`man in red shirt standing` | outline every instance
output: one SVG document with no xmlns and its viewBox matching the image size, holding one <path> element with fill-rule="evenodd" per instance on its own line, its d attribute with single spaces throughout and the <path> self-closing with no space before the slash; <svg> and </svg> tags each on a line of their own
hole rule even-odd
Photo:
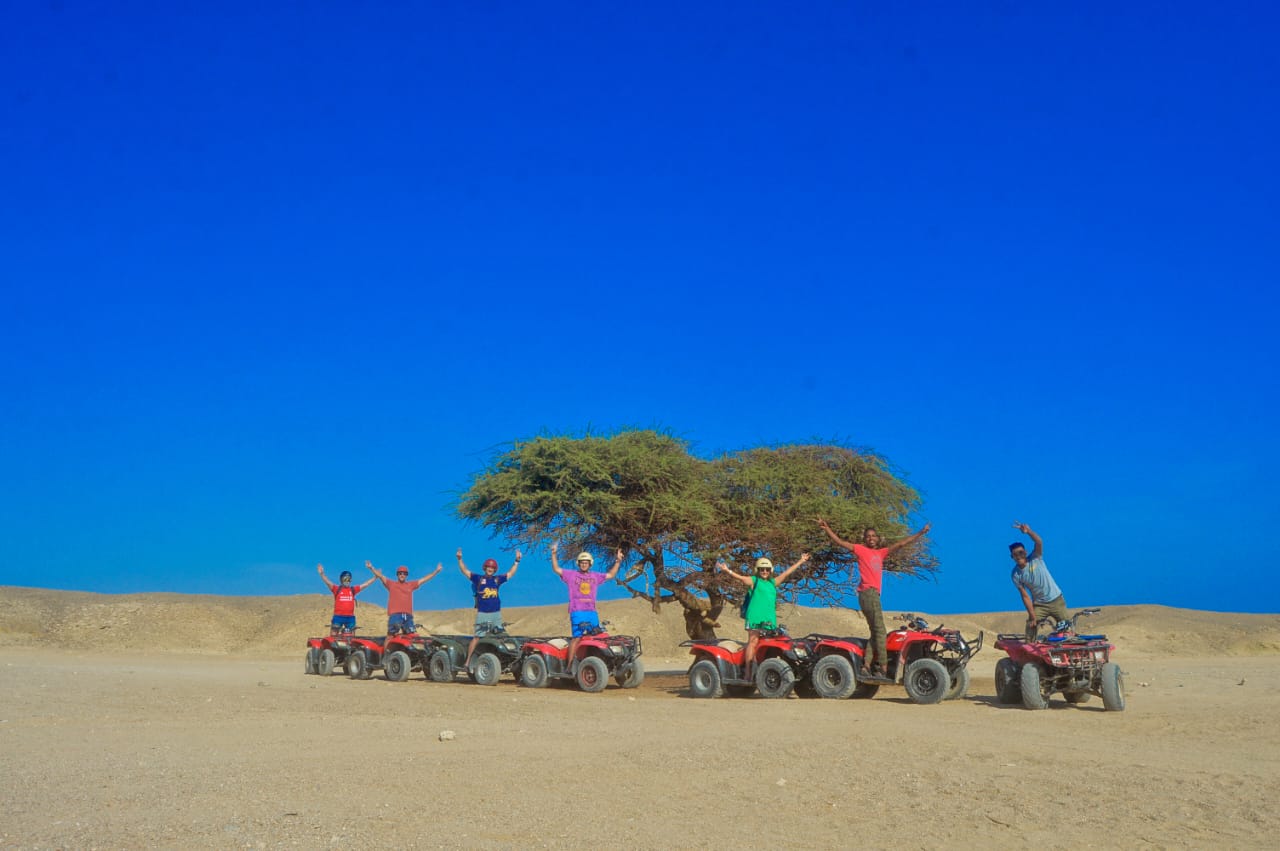
<svg viewBox="0 0 1280 851">
<path fill-rule="evenodd" d="M 375 579 L 371 579 L 359 586 L 352 586 L 353 579 L 352 572 L 343 570 L 340 576 L 340 584 L 335 584 L 326 577 L 322 564 L 317 564 L 319 576 L 334 596 L 334 609 L 331 624 L 331 635 L 336 635 L 339 630 L 353 632 L 356 628 L 355 607 L 357 595 L 372 585 Z"/>
<path fill-rule="evenodd" d="M 388 636 L 401 632 L 411 633 L 415 631 L 415 625 L 413 619 L 413 592 L 424 583 L 434 578 L 443 569 L 440 562 L 434 571 L 420 579 L 408 581 L 409 569 L 403 565 L 397 567 L 395 583 L 389 580 L 367 560 L 366 565 L 382 583 L 389 593 L 387 606 L 388 620 Z"/>
<path fill-rule="evenodd" d="M 881 606 L 881 595 L 884 559 L 899 549 L 913 543 L 925 535 L 932 526 L 928 523 L 916 533 L 886 547 L 880 547 L 881 540 L 875 528 L 869 528 L 864 531 L 862 544 L 851 543 L 838 537 L 823 518 L 818 518 L 818 525 L 834 543 L 850 551 L 858 562 L 859 582 L 857 589 L 859 604 L 871 632 L 870 659 L 864 659 L 864 667 L 870 674 L 865 678 L 872 681 L 890 682 L 886 672 L 888 657 L 886 646 L 887 633 Z"/>
</svg>

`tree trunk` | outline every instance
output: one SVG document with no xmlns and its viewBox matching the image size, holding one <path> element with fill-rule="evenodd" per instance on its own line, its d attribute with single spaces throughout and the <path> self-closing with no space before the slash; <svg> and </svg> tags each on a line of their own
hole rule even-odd
<svg viewBox="0 0 1280 851">
<path fill-rule="evenodd" d="M 715 630 L 719 626 L 718 617 L 723 608 L 724 600 L 717 592 L 709 592 L 709 599 L 699 598 L 683 587 L 668 584 L 663 587 L 683 606 L 686 633 L 691 640 L 700 640 L 713 641 L 718 639 Z"/>
</svg>

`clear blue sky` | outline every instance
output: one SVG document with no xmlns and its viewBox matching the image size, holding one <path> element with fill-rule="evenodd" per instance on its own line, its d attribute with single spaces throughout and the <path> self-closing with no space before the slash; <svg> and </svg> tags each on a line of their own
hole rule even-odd
<svg viewBox="0 0 1280 851">
<path fill-rule="evenodd" d="M 503 542 L 453 519 L 450 502 L 499 447 L 515 438 L 633 426 L 666 426 L 706 455 L 760 444 L 840 437 L 885 453 L 922 492 L 942 570 L 936 582 L 890 581 L 885 606 L 943 613 L 1017 609 L 1006 548 L 1020 519 L 1045 535 L 1048 562 L 1072 605 L 1146 603 L 1240 611 L 1280 611 L 1269 546 L 1277 511 L 1280 210 L 1277 14 L 1271 4 L 810 4 L 223 3 L 190 10 L 170 4 L 62 2 L 9 7 L 0 39 L 0 583 L 96 591 L 320 595 L 314 566 L 448 568 L 418 596 L 420 609 L 470 604 L 451 555 L 511 557 Z M 504 597 L 510 605 L 563 602 L 543 552 L 532 552 Z"/>
</svg>

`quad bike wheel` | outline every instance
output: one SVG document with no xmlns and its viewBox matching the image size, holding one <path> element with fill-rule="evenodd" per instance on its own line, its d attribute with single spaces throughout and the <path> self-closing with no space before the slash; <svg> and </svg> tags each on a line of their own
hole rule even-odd
<svg viewBox="0 0 1280 851">
<path fill-rule="evenodd" d="M 477 684 L 485 686 L 496 685 L 501 675 L 501 663 L 497 656 L 490 652 L 483 652 L 476 657 L 472 664 L 472 677 Z"/>
<path fill-rule="evenodd" d="M 996 698 L 1002 704 L 1011 705 L 1021 703 L 1021 694 L 1020 677 L 1017 665 L 1012 659 L 1007 657 L 999 660 L 995 668 L 995 676 Z"/>
<path fill-rule="evenodd" d="M 756 688 L 763 697 L 771 699 L 785 698 L 791 694 L 795 683 L 795 674 L 792 668 L 785 660 L 776 657 L 765 660 L 758 666 L 755 676 Z"/>
<path fill-rule="evenodd" d="M 955 672 L 950 674 L 951 680 L 951 685 L 944 696 L 944 700 L 951 700 L 966 697 L 970 681 L 970 675 L 966 667 L 960 667 Z"/>
<path fill-rule="evenodd" d="M 387 680 L 394 682 L 402 682 L 407 679 L 412 666 L 410 658 L 404 651 L 396 650 L 389 654 L 384 662 L 384 670 Z"/>
<path fill-rule="evenodd" d="M 585 692 L 593 693 L 601 691 L 606 687 L 608 680 L 608 670 L 604 661 L 595 656 L 587 656 L 579 662 L 576 678 L 579 688 Z"/>
<path fill-rule="evenodd" d="M 1101 668 L 1101 689 L 1104 708 L 1109 711 L 1123 711 L 1125 707 L 1125 697 L 1123 683 L 1123 674 L 1117 663 L 1108 662 Z"/>
<path fill-rule="evenodd" d="M 325 648 L 320 652 L 317 662 L 317 673 L 322 676 L 329 676 L 333 673 L 336 663 L 336 657 L 334 653 L 331 649 Z"/>
<path fill-rule="evenodd" d="M 433 682 L 450 682 L 453 678 L 452 664 L 447 650 L 439 649 L 432 653 L 428 659 L 426 677 Z"/>
<path fill-rule="evenodd" d="M 810 681 L 813 689 L 819 697 L 830 699 L 846 699 L 852 695 L 857 685 L 856 679 L 852 665 L 845 657 L 837 655 L 827 655 L 820 659 L 815 665 L 811 673 Z"/>
<path fill-rule="evenodd" d="M 370 678 L 372 673 L 370 667 L 367 656 L 364 650 L 357 650 L 348 654 L 344 664 L 345 671 L 350 678 L 358 680 L 366 680 Z"/>
<path fill-rule="evenodd" d="M 1020 674 L 1020 686 L 1022 703 L 1027 709 L 1038 710 L 1047 708 L 1049 695 L 1048 687 L 1044 682 L 1040 666 L 1032 661 L 1023 665 Z"/>
<path fill-rule="evenodd" d="M 304 675 L 312 675 L 316 673 L 317 661 L 315 648 L 308 648 L 305 655 L 304 666 Z"/>
<path fill-rule="evenodd" d="M 637 688 L 643 681 L 646 674 L 642 659 L 636 658 L 621 667 L 615 676 L 618 685 L 625 689 Z"/>
<path fill-rule="evenodd" d="M 903 684 L 911 700 L 919 704 L 935 704 L 941 702 L 951 686 L 950 678 L 944 665 L 935 659 L 921 658 L 908 664 L 904 673 Z"/>
<path fill-rule="evenodd" d="M 547 662 L 542 655 L 535 653 L 526 657 L 521 669 L 520 683 L 526 687 L 535 688 L 542 688 L 546 686 L 548 681 L 548 673 Z"/>
<path fill-rule="evenodd" d="M 714 662 L 708 659 L 701 659 L 692 665 L 688 673 L 690 694 L 696 698 L 718 698 L 724 695 L 722 681 L 718 668 Z"/>
</svg>

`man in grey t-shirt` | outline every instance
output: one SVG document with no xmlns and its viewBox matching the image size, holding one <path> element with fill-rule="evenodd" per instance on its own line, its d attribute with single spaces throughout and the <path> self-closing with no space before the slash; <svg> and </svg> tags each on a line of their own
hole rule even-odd
<svg viewBox="0 0 1280 851">
<path fill-rule="evenodd" d="M 1038 620 L 1050 615 L 1057 621 L 1069 619 L 1063 594 L 1049 572 L 1043 560 L 1043 541 L 1027 524 L 1015 522 L 1014 527 L 1031 538 L 1034 546 L 1029 557 L 1023 543 L 1016 542 L 1009 545 L 1010 554 L 1015 563 L 1011 578 L 1020 593 L 1028 616 L 1025 632 L 1029 641 L 1036 637 Z"/>
</svg>

